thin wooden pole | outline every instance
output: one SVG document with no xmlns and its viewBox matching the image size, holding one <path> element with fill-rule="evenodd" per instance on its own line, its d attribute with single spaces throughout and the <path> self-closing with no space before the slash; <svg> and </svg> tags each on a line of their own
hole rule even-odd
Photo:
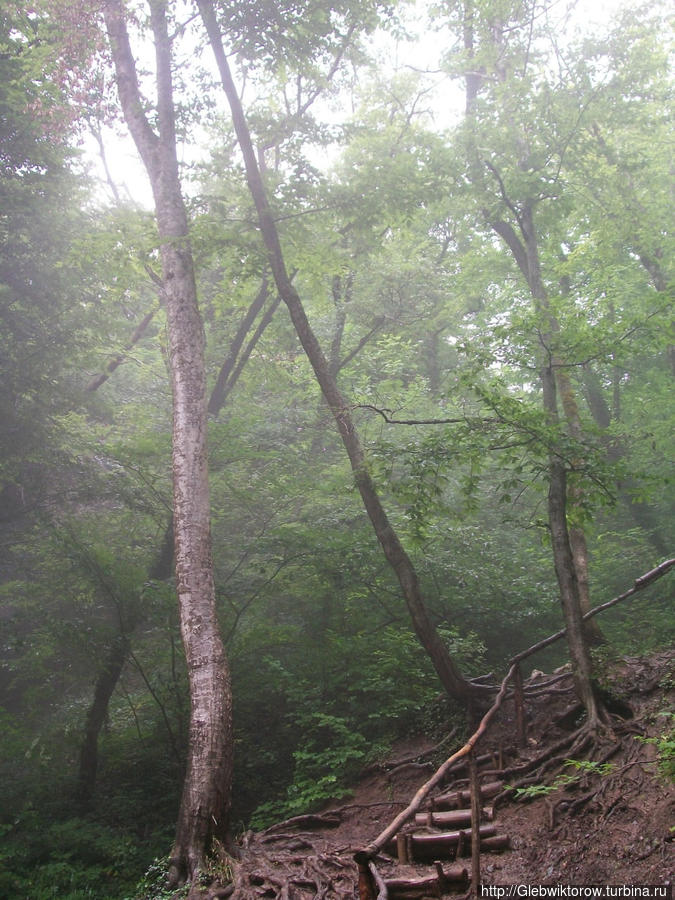
<svg viewBox="0 0 675 900">
<path fill-rule="evenodd" d="M 370 859 L 390 840 L 394 837 L 399 830 L 419 809 L 423 801 L 434 787 L 441 783 L 446 773 L 456 761 L 466 756 L 480 739 L 500 707 L 506 695 L 508 685 L 513 677 L 513 666 L 511 666 L 501 685 L 492 707 L 485 713 L 477 729 L 464 745 L 447 759 L 434 774 L 416 793 L 408 807 L 404 810 L 369 844 L 363 849 L 353 855 L 357 863 L 366 862 Z"/>
<path fill-rule="evenodd" d="M 469 773 L 471 796 L 471 827 L 472 839 L 471 844 L 472 856 L 471 890 L 477 898 L 480 882 L 480 841 L 481 797 L 478 770 L 475 753 L 473 748 L 469 755 Z"/>
<path fill-rule="evenodd" d="M 408 856 L 407 847 L 406 836 L 403 832 L 399 832 L 396 838 L 397 846 L 397 854 L 399 865 L 408 865 L 410 861 Z"/>
</svg>

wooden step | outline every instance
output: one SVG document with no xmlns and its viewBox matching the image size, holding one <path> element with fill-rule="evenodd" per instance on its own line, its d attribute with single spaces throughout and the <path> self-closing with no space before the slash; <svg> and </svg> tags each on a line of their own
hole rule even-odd
<svg viewBox="0 0 675 900">
<path fill-rule="evenodd" d="M 499 853 L 504 851 L 510 849 L 510 837 L 507 835 L 497 835 L 485 838 L 481 838 L 480 846 L 481 852 Z"/>
<path fill-rule="evenodd" d="M 388 852 L 397 855 L 401 863 L 405 864 L 414 860 L 425 859 L 453 858 L 465 855 L 470 851 L 472 835 L 472 829 L 468 828 L 455 831 L 428 833 L 421 832 L 401 833 L 387 847 Z M 490 845 L 485 844 L 487 840 L 499 837 L 501 841 L 493 841 L 492 848 L 502 847 L 504 850 L 508 844 L 508 837 L 497 834 L 497 828 L 493 825 L 480 826 L 481 848 L 490 849 Z"/>
<path fill-rule="evenodd" d="M 431 811 L 415 814 L 415 825 L 425 825 L 430 828 L 459 828 L 471 826 L 471 809 L 459 809 L 449 811 L 439 812 Z M 491 821 L 493 817 L 493 811 L 491 807 L 483 808 L 481 816 L 484 821 Z"/>
<path fill-rule="evenodd" d="M 431 799 L 430 804 L 432 811 L 439 810 L 454 810 L 463 807 L 471 802 L 471 792 L 468 790 L 458 790 L 439 795 Z M 480 786 L 481 801 L 493 798 L 503 790 L 503 781 L 495 781 L 484 784 Z"/>
<path fill-rule="evenodd" d="M 393 900 L 402 900 L 402 898 L 412 898 L 434 896 L 440 896 L 452 889 L 458 891 L 464 891 L 468 888 L 469 879 L 467 869 L 460 865 L 455 865 L 448 868 L 443 868 L 440 863 L 435 863 L 436 874 L 418 878 L 401 878 L 387 879 L 385 883 L 389 897 Z"/>
</svg>

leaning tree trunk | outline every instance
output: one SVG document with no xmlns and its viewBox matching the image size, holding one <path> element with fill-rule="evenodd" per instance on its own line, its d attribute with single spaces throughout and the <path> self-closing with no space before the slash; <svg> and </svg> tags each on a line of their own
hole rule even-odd
<svg viewBox="0 0 675 900">
<path fill-rule="evenodd" d="M 186 212 L 181 193 L 176 148 L 175 117 L 171 68 L 171 48 L 164 0 L 150 0 L 152 33 L 155 40 L 158 132 L 154 131 L 144 113 L 135 64 L 129 42 L 122 0 L 105 0 L 104 13 L 115 68 L 118 90 L 124 116 L 148 173 L 152 185 L 160 243 L 163 298 L 167 312 L 173 405 L 173 506 L 175 565 L 181 631 L 187 666 L 191 704 L 187 768 L 169 874 L 173 885 L 195 878 L 203 864 L 212 836 L 224 837 L 227 831 L 232 774 L 231 693 L 230 677 L 216 613 L 211 550 L 210 513 L 206 440 L 207 422 L 203 327 L 197 304 L 196 289 Z"/>
<path fill-rule="evenodd" d="M 464 702 L 474 688 L 459 671 L 429 617 L 422 595 L 415 569 L 387 516 L 368 470 L 363 449 L 346 400 L 339 391 L 335 377 L 308 320 L 300 298 L 287 272 L 277 229 L 269 204 L 243 109 L 231 75 L 213 5 L 210 0 L 198 0 L 198 6 L 216 59 L 224 91 L 230 105 L 234 127 L 244 159 L 248 184 L 257 211 L 260 227 L 278 292 L 286 305 L 302 346 L 311 364 L 326 402 L 334 418 L 352 467 L 355 482 L 374 530 L 388 561 L 398 578 L 417 636 L 432 661 L 443 687 L 450 696 Z"/>
</svg>

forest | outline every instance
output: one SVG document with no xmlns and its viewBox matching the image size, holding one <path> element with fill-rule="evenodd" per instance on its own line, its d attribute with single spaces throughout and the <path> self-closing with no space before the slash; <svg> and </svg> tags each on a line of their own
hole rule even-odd
<svg viewBox="0 0 675 900">
<path fill-rule="evenodd" d="M 532 658 L 530 667 L 549 671 L 569 662 L 587 736 L 612 729 L 601 676 L 614 659 L 658 653 L 675 638 L 671 576 L 649 580 L 636 596 L 590 619 L 583 615 L 631 588 L 641 576 L 672 560 L 673 310 L 672 18 L 666 2 L 603 6 L 583 0 L 5 0 L 0 11 L 0 746 L 0 898 L 131 900 L 196 897 L 216 847 L 233 849 L 238 837 L 348 797 L 356 777 L 411 734 L 466 733 L 466 710 L 491 699 L 515 655 L 562 628 L 567 636 Z M 672 757 L 675 719 L 662 728 Z"/>
</svg>

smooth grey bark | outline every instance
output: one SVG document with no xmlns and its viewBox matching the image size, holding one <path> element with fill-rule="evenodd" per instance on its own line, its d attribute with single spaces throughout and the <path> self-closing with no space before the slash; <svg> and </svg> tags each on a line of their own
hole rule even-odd
<svg viewBox="0 0 675 900">
<path fill-rule="evenodd" d="M 232 773 L 232 708 L 230 676 L 216 612 L 211 546 L 210 511 L 206 440 L 207 434 L 206 384 L 204 360 L 204 333 L 198 306 L 186 210 L 182 197 L 177 157 L 171 50 L 165 0 L 150 0 L 151 27 L 155 43 L 157 98 L 157 132 L 146 118 L 133 55 L 130 47 L 123 0 L 105 0 L 103 11 L 113 59 L 120 102 L 128 126 L 148 174 L 152 188 L 160 242 L 162 297 L 167 313 L 173 406 L 173 508 L 175 567 L 181 632 L 188 673 L 191 705 L 187 767 L 170 867 L 170 879 L 175 885 L 196 877 L 202 866 L 212 836 L 225 837 L 228 826 Z"/>
<path fill-rule="evenodd" d="M 350 406 L 339 390 L 335 377 L 307 318 L 302 302 L 287 272 L 278 232 L 270 207 L 243 109 L 230 71 L 213 5 L 209 0 L 198 0 L 198 7 L 215 57 L 224 91 L 230 105 L 233 122 L 244 160 L 248 185 L 257 211 L 259 223 L 277 289 L 287 307 L 302 346 L 310 362 L 326 402 L 333 416 L 351 464 L 354 479 L 378 540 L 388 561 L 398 578 L 417 636 L 430 657 L 443 686 L 449 695 L 463 702 L 480 687 L 470 684 L 462 675 L 437 632 L 428 614 L 415 569 L 387 516 L 369 472 L 362 446 L 350 412 Z"/>
</svg>

